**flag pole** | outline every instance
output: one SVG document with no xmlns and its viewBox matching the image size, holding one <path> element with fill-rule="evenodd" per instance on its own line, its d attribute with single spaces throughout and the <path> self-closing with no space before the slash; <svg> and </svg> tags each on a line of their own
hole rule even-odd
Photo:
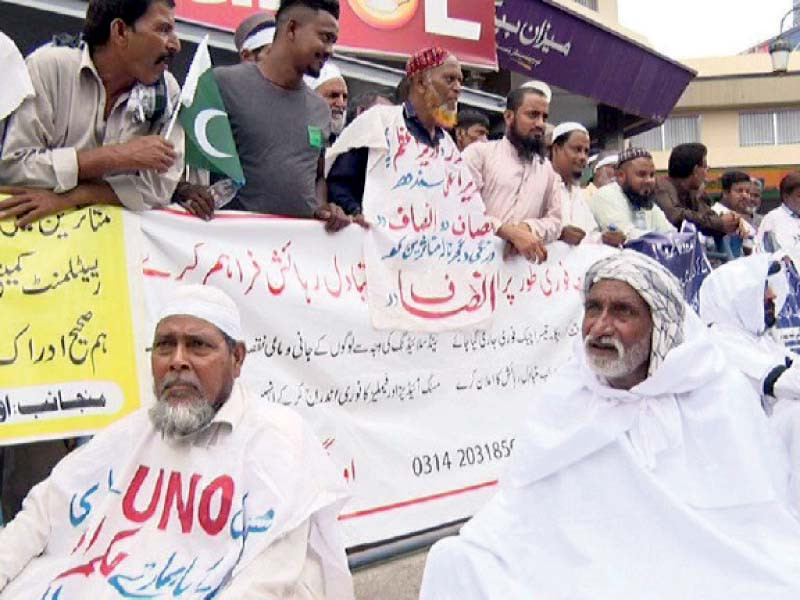
<svg viewBox="0 0 800 600">
<path fill-rule="evenodd" d="M 197 85 L 197 80 L 200 74 L 197 69 L 202 71 L 202 67 L 198 62 L 198 56 L 203 52 L 208 55 L 207 47 L 209 42 L 209 34 L 205 34 L 198 46 L 189 68 L 188 72 L 179 96 L 177 104 L 171 116 L 165 135 L 166 140 L 170 137 L 182 105 L 185 103 L 191 105 Z"/>
<path fill-rule="evenodd" d="M 179 97 L 170 119 L 168 126 L 164 135 L 164 138 L 168 140 L 170 137 L 173 128 L 175 124 L 182 105 L 181 99 Z"/>
</svg>

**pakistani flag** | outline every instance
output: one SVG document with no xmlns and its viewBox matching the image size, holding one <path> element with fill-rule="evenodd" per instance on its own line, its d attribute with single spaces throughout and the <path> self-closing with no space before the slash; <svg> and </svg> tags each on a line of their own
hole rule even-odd
<svg viewBox="0 0 800 600">
<path fill-rule="evenodd" d="M 226 110 L 216 81 L 213 74 L 210 56 L 208 49 L 208 34 L 198 46 L 180 96 L 179 118 L 186 135 L 186 163 L 197 168 L 208 170 L 229 177 L 240 186 L 244 186 L 244 177 Z"/>
</svg>

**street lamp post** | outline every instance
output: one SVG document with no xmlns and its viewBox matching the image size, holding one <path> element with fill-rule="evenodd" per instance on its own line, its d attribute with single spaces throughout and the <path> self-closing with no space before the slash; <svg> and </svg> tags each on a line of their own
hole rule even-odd
<svg viewBox="0 0 800 600">
<path fill-rule="evenodd" d="M 773 72 L 780 74 L 786 73 L 788 69 L 788 63 L 791 53 L 794 49 L 789 41 L 783 37 L 784 24 L 787 18 L 798 10 L 800 10 L 800 6 L 791 8 L 781 19 L 779 34 L 771 43 L 769 47 L 769 52 L 772 62 Z"/>
</svg>

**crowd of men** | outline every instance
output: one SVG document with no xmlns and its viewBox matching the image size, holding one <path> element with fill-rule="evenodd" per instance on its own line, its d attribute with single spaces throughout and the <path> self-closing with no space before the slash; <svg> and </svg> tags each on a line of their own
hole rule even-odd
<svg viewBox="0 0 800 600">
<path fill-rule="evenodd" d="M 560 122 L 546 135 L 552 95 L 547 84 L 535 80 L 509 92 L 500 132 L 484 113 L 458 108 L 464 78 L 458 58 L 443 47 L 423 48 L 409 58 L 400 89 L 350 98 L 347 81 L 331 60 L 339 32 L 339 0 L 282 0 L 276 14 L 257 14 L 243 21 L 233 37 L 241 62 L 214 70 L 246 181 L 225 202 L 225 209 L 321 220 L 329 232 L 370 224 L 371 166 L 387 151 L 384 131 L 400 127 L 422 147 L 460 154 L 482 209 L 509 255 L 543 263 L 552 243 L 607 245 L 616 249 L 644 236 L 669 236 L 692 224 L 721 264 L 702 284 L 699 315 L 686 303 L 680 281 L 659 263 L 632 250 L 620 250 L 592 265 L 584 279 L 583 345 L 533 400 L 497 495 L 455 536 L 433 546 L 420 592 L 424 600 L 611 599 L 796 600 L 800 595 L 800 367 L 776 334 L 776 322 L 788 298 L 800 233 L 800 171 L 780 181 L 781 205 L 761 218 L 762 183 L 741 170 L 725 172 L 718 201 L 706 194 L 707 150 L 702 144 L 681 144 L 672 150 L 666 175 L 657 177 L 652 154 L 639 146 L 600 155 L 590 167 L 591 133 L 583 123 Z M 354 594 L 336 516 L 347 498 L 325 452 L 301 418 L 288 409 L 261 406 L 237 381 L 246 355 L 238 307 L 227 295 L 210 286 L 183 286 L 160 311 L 152 343 L 153 407 L 118 422 L 69 455 L 37 444 L 5 453 L 2 500 L 7 525 L 0 532 L 0 598 L 147 597 L 148 573 L 164 568 L 159 581 L 187 578 L 195 564 L 205 575 L 190 597 L 348 600 Z M 177 203 L 201 219 L 212 219 L 220 206 L 208 180 L 186 173 L 184 131 L 168 125 L 179 104 L 180 88 L 167 67 L 181 48 L 175 29 L 174 0 L 89 0 L 82 36 L 48 43 L 27 56 L 15 99 L 1 104 L 0 219 L 15 219 L 21 227 L 73 207 L 102 203 L 140 211 Z M 192 487 L 211 478 L 198 507 L 199 525 L 192 528 L 193 497 L 177 500 L 179 521 L 151 519 L 163 483 L 168 504 L 180 488 L 180 473 L 192 473 Z M 220 490 L 219 511 L 238 509 L 228 534 L 213 538 L 223 527 L 208 515 L 215 484 Z M 135 493 L 159 470 L 150 509 Z M 1 54 L 23 63 L 10 40 L 0 35 Z M 138 576 L 111 575 L 123 560 Z M 192 555 L 192 567 L 164 574 Z M 74 492 L 89 489 L 76 506 Z M 108 458 L 117 460 L 112 482 Z"/>
</svg>

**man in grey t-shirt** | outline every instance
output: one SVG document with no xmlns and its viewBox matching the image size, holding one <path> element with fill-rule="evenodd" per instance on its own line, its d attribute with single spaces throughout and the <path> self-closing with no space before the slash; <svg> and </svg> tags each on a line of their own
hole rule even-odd
<svg viewBox="0 0 800 600">
<path fill-rule="evenodd" d="M 326 102 L 305 85 L 302 78 L 306 74 L 317 77 L 330 56 L 338 35 L 339 4 L 337 0 L 283 0 L 276 15 L 277 28 L 273 44 L 268 53 L 261 53 L 258 62 L 216 68 L 214 72 L 228 113 L 246 181 L 236 197 L 226 208 L 296 217 L 318 218 L 325 221 L 329 230 L 340 229 L 352 222 L 337 205 L 328 205 L 323 169 L 324 144 L 330 133 L 330 110 Z M 193 210 L 190 198 L 188 210 L 202 217 L 203 210 Z"/>
</svg>

